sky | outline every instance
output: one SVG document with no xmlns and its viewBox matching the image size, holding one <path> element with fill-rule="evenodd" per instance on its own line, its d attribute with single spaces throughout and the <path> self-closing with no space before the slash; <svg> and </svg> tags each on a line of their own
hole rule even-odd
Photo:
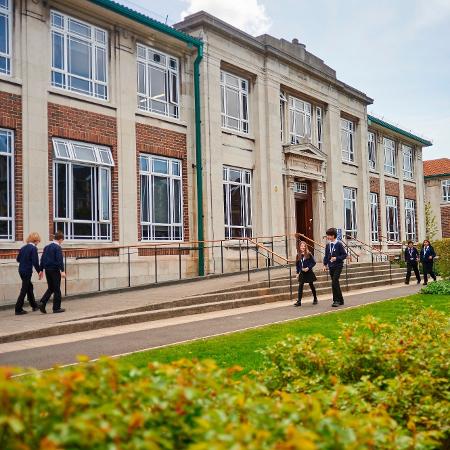
<svg viewBox="0 0 450 450">
<path fill-rule="evenodd" d="M 429 139 L 433 142 L 433 146 L 424 149 L 424 159 L 450 157 L 450 0 L 380 0 L 376 2 L 355 0 L 143 0 L 116 0 L 171 25 L 187 15 L 200 10 L 204 10 L 253 35 L 265 33 L 289 40 L 297 38 L 312 52 L 335 70 L 339 79 L 364 92 L 376 101 L 368 108 L 370 113 L 402 128 Z"/>
</svg>

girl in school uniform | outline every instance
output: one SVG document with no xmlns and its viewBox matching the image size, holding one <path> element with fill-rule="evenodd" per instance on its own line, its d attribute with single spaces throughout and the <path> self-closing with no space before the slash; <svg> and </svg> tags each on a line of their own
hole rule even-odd
<svg viewBox="0 0 450 450">
<path fill-rule="evenodd" d="M 423 245 L 420 254 L 420 260 L 422 264 L 423 270 L 424 281 L 424 285 L 428 285 L 428 275 L 430 275 L 433 280 L 436 281 L 436 276 L 433 270 L 434 259 L 436 258 L 436 254 L 429 240 L 423 240 Z"/>
<path fill-rule="evenodd" d="M 316 263 L 312 255 L 309 251 L 306 242 L 300 241 L 298 246 L 298 250 L 296 260 L 296 265 L 299 283 L 298 290 L 298 301 L 293 305 L 297 307 L 301 306 L 303 291 L 304 284 L 308 283 L 312 292 L 313 296 L 313 305 L 317 305 L 318 301 L 315 287 L 314 283 L 317 279 L 313 271 L 313 269 Z"/>
</svg>

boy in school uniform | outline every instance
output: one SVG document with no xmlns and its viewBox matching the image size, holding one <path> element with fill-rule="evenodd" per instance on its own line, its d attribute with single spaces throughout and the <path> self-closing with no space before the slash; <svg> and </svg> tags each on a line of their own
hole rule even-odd
<svg viewBox="0 0 450 450">
<path fill-rule="evenodd" d="M 420 273 L 418 267 L 419 257 L 419 253 L 417 249 L 414 245 L 412 241 L 408 241 L 408 245 L 406 249 L 405 248 L 404 258 L 407 265 L 407 270 L 405 282 L 408 285 L 410 281 L 411 273 L 413 270 L 417 280 L 417 284 L 421 284 L 421 280 Z"/>
<path fill-rule="evenodd" d="M 44 250 L 41 260 L 41 270 L 45 272 L 48 288 L 40 302 L 39 308 L 42 313 L 46 314 L 46 305 L 52 294 L 53 294 L 53 313 L 61 313 L 65 312 L 65 309 L 61 308 L 61 278 L 65 278 L 63 253 L 61 247 L 64 237 L 63 232 L 56 232 L 55 234 L 54 241 L 47 245 Z"/>
<path fill-rule="evenodd" d="M 324 271 L 329 270 L 332 282 L 333 302 L 331 306 L 336 307 L 344 305 L 344 301 L 339 280 L 343 267 L 344 261 L 347 257 L 347 253 L 343 244 L 337 238 L 337 232 L 336 228 L 331 228 L 326 231 L 327 244 L 325 250 L 325 255 L 323 261 L 324 267 Z"/>
<path fill-rule="evenodd" d="M 33 268 L 35 269 L 41 280 L 42 274 L 40 267 L 37 246 L 41 241 L 39 233 L 33 232 L 28 237 L 24 246 L 20 250 L 16 260 L 19 264 L 18 270 L 22 283 L 21 288 L 15 307 L 15 315 L 22 315 L 27 313 L 27 311 L 23 309 L 25 297 L 27 297 L 29 303 L 33 311 L 38 310 L 38 305 L 35 300 L 34 291 L 32 280 Z"/>
<path fill-rule="evenodd" d="M 430 275 L 435 282 L 436 280 L 436 276 L 433 270 L 434 259 L 436 258 L 436 254 L 433 247 L 431 245 L 430 241 L 426 239 L 423 241 L 423 245 L 420 254 L 420 261 L 422 262 L 424 281 L 424 285 L 428 285 L 428 275 Z"/>
</svg>

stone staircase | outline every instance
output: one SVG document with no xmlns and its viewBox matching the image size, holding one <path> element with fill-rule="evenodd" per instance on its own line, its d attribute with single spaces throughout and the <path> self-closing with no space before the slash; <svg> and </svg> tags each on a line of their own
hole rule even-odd
<svg viewBox="0 0 450 450">
<path fill-rule="evenodd" d="M 132 308 L 125 308 L 105 314 L 94 315 L 80 319 L 59 322 L 37 329 L 0 336 L 0 343 L 80 332 L 103 328 L 112 327 L 204 313 L 291 300 L 295 302 L 297 294 L 297 279 L 293 268 L 292 273 L 292 297 L 289 279 L 289 273 L 286 268 L 281 269 L 272 268 L 270 284 L 268 280 L 262 281 L 249 281 L 233 287 L 180 298 L 176 298 Z M 399 283 L 403 281 L 405 273 L 404 269 L 394 265 L 390 266 L 388 262 L 378 262 L 374 263 L 352 263 L 345 267 L 341 276 L 341 287 L 344 292 L 360 289 Z M 317 270 L 316 274 L 318 279 L 316 283 L 317 294 L 320 302 L 322 297 L 331 293 L 331 284 L 327 274 Z M 309 287 L 305 285 L 304 294 L 304 300 L 308 302 L 311 295 Z M 161 286 L 157 289 L 165 289 Z"/>
</svg>

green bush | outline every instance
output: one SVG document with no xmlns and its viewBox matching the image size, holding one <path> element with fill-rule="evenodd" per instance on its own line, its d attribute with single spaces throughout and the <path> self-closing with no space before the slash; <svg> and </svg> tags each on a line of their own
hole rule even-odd
<svg viewBox="0 0 450 450">
<path fill-rule="evenodd" d="M 434 266 L 435 272 L 441 276 L 446 279 L 450 278 L 450 238 L 446 238 L 441 240 L 433 241 L 431 243 L 438 257 L 435 260 Z M 419 253 L 422 245 L 418 245 Z"/>
<path fill-rule="evenodd" d="M 13 378 L 14 370 L 0 369 L 0 446 L 1 450 L 20 449 L 56 450 L 61 449 L 240 450 L 296 450 L 423 449 L 444 448 L 449 442 L 448 405 L 449 337 L 444 316 L 431 310 L 416 311 L 407 322 L 396 327 L 384 325 L 369 317 L 357 325 L 346 326 L 337 343 L 317 335 L 301 341 L 292 337 L 267 350 L 267 368 L 255 378 L 235 376 L 239 368 L 219 369 L 214 363 L 183 360 L 173 364 L 150 363 L 147 368 L 140 369 L 106 358 L 94 364 L 84 363 L 72 368 L 33 373 L 27 377 Z"/>
<path fill-rule="evenodd" d="M 426 286 L 425 286 L 421 289 L 421 293 L 426 294 L 446 295 L 450 295 L 450 280 L 438 280 L 440 281 L 432 282 Z"/>
</svg>

